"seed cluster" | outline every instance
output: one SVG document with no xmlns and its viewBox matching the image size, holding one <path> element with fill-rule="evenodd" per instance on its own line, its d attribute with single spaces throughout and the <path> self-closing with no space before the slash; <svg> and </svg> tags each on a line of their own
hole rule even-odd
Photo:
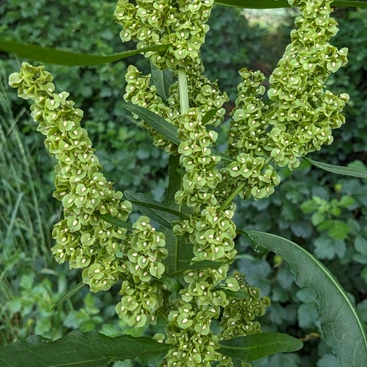
<svg viewBox="0 0 367 367">
<path fill-rule="evenodd" d="M 175 71 L 179 67 L 185 67 L 189 64 L 200 64 L 200 59 L 199 55 L 200 47 L 204 42 L 205 36 L 209 29 L 206 23 L 210 15 L 214 0 L 156 0 L 158 1 L 136 0 L 135 5 L 127 0 L 119 0 L 114 14 L 116 22 L 123 26 L 120 36 L 123 42 L 131 40 L 138 41 L 138 48 L 154 45 L 170 45 L 167 50 L 159 52 L 151 52 L 146 54 L 152 61 L 156 65 L 161 69 L 168 68 Z"/>
<path fill-rule="evenodd" d="M 31 99 L 35 102 L 31 107 L 33 118 L 39 123 L 38 130 L 47 136 L 45 146 L 58 161 L 55 171 L 55 197 L 62 202 L 64 209 L 64 218 L 54 226 L 53 235 L 56 243 L 52 250 L 56 260 L 61 263 L 68 261 L 71 268 L 82 268 L 83 282 L 89 285 L 92 291 L 107 290 L 122 279 L 124 280 L 121 290 L 123 297 L 117 312 L 121 315 L 129 315 L 132 325 L 144 325 L 148 320 L 153 321 L 155 310 L 162 304 L 161 289 L 154 282 L 161 277 L 165 270 L 162 260 L 167 256 L 164 234 L 157 231 L 150 225 L 149 218 L 141 217 L 133 225 L 132 233 L 121 227 L 116 226 L 102 219 L 100 215 L 107 214 L 122 221 L 126 221 L 131 211 L 131 203 L 123 198 L 122 193 L 114 190 L 101 172 L 101 167 L 92 147 L 86 131 L 79 125 L 83 115 L 82 111 L 73 107 L 74 102 L 66 100 L 69 94 L 65 92 L 58 94 L 54 93 L 53 76 L 41 67 L 35 67 L 23 62 L 20 72 L 11 75 L 9 82 L 12 87 L 17 88 L 19 96 L 25 99 Z M 151 293 L 151 287 L 156 288 L 155 292 Z"/>
</svg>

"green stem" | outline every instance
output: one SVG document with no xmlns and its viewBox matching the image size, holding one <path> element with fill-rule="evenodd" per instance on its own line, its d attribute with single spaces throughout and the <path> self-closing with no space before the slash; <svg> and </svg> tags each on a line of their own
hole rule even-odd
<svg viewBox="0 0 367 367">
<path fill-rule="evenodd" d="M 244 188 L 246 184 L 246 182 L 244 182 L 239 186 L 238 186 L 236 190 L 232 192 L 232 193 L 223 204 L 220 209 L 222 211 L 223 211 L 231 204 L 234 199 Z"/>
<path fill-rule="evenodd" d="M 180 67 L 179 69 L 178 67 L 178 82 L 179 92 L 180 102 L 181 114 L 186 114 L 189 109 L 189 101 L 188 92 L 187 77 L 185 68 Z"/>
</svg>

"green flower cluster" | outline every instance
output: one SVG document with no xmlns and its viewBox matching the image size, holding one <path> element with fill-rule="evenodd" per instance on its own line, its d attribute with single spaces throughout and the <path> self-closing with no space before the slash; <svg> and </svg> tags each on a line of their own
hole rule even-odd
<svg viewBox="0 0 367 367">
<path fill-rule="evenodd" d="M 64 204 L 64 219 L 55 226 L 53 233 L 56 243 L 52 250 L 58 262 L 69 261 L 72 268 L 83 268 L 83 281 L 89 285 L 92 291 L 107 290 L 119 280 L 123 271 L 120 258 L 125 250 L 125 244 L 129 242 L 126 229 L 116 227 L 99 218 L 99 214 L 108 214 L 121 220 L 126 221 L 131 210 L 131 204 L 127 201 L 122 201 L 122 193 L 113 190 L 112 183 L 107 181 L 100 172 L 101 168 L 92 148 L 86 131 L 80 127 L 80 121 L 83 115 L 82 111 L 73 107 L 74 102 L 66 100 L 69 94 L 65 92 L 58 94 L 54 93 L 53 77 L 50 73 L 43 71 L 44 67 L 35 67 L 24 62 L 19 73 L 11 74 L 9 82 L 11 86 L 18 89 L 19 96 L 25 99 L 31 99 L 35 101 L 31 108 L 33 118 L 39 123 L 38 130 L 47 136 L 45 143 L 47 148 L 59 162 L 55 170 L 56 174 L 55 181 L 56 190 L 54 196 Z"/>
<path fill-rule="evenodd" d="M 158 0 L 154 1 L 148 0 L 136 0 L 135 4 L 126 0 L 119 0 L 114 14 L 116 22 L 123 26 L 120 36 L 123 42 L 131 40 L 138 41 L 138 48 L 154 45 L 169 45 L 167 50 L 159 52 L 150 52 L 146 54 L 160 69 L 168 68 L 172 70 L 192 64 L 196 64 L 200 63 L 199 52 L 209 28 L 206 23 L 210 15 L 214 0 Z"/>
<path fill-rule="evenodd" d="M 320 149 L 322 144 L 330 144 L 333 140 L 331 130 L 340 127 L 344 122 L 344 118 L 341 113 L 349 98 L 348 94 L 335 95 L 329 91 L 324 89 L 324 84 L 329 76 L 347 63 L 347 48 L 339 50 L 327 42 L 337 33 L 337 22 L 330 17 L 332 0 L 316 0 L 311 2 L 304 0 L 289 0 L 290 5 L 300 7 L 301 15 L 297 17 L 295 23 L 298 29 L 291 31 L 291 43 L 287 47 L 284 55 L 279 62 L 270 79 L 272 87 L 268 92 L 269 99 L 275 103 L 270 108 L 268 117 L 269 123 L 273 126 L 268 136 L 268 149 L 275 162 L 280 166 L 288 165 L 291 169 L 299 165 L 299 158 L 310 152 Z"/>
<path fill-rule="evenodd" d="M 164 298 L 161 284 L 154 281 L 161 278 L 165 270 L 162 260 L 167 257 L 167 251 L 165 248 L 165 237 L 163 233 L 157 231 L 151 226 L 149 218 L 142 216 L 133 224 L 133 232 L 131 240 L 131 248 L 128 250 L 126 259 L 123 266 L 126 272 L 131 275 L 123 282 L 120 292 L 123 296 L 120 303 L 116 307 L 116 311 L 121 318 L 128 317 L 131 325 L 138 327 L 144 326 L 148 323 L 155 323 L 156 319 L 155 311 L 162 306 Z"/>
<path fill-rule="evenodd" d="M 210 147 L 216 141 L 218 134 L 214 131 L 208 131 L 202 121 L 202 117 L 197 108 L 191 108 L 185 115 L 181 115 L 178 119 L 179 123 L 179 128 L 178 132 L 181 142 L 178 148 L 178 152 L 180 155 L 180 165 L 185 168 L 185 174 L 183 178 L 183 190 L 176 192 L 176 202 L 183 203 L 191 207 L 196 207 L 200 208 L 202 204 L 212 205 L 216 205 L 216 200 L 212 193 L 221 180 L 221 176 L 215 167 L 221 158 L 212 154 Z"/>
<path fill-rule="evenodd" d="M 242 153 L 247 153 L 252 156 L 268 157 L 268 153 L 265 148 L 267 142 L 266 135 L 266 131 L 269 125 L 267 121 L 266 114 L 269 107 L 257 96 L 263 96 L 265 92 L 265 87 L 260 84 L 264 81 L 265 77 L 260 71 L 252 72 L 244 68 L 239 71 L 242 81 L 238 86 L 238 97 L 236 100 L 236 107 L 231 111 L 232 119 L 230 127 L 228 139 L 229 151 L 232 157 L 236 157 Z"/>
<path fill-rule="evenodd" d="M 320 149 L 323 144 L 330 144 L 333 140 L 331 130 L 340 127 L 344 122 L 344 118 L 341 113 L 349 98 L 347 94 L 336 95 L 325 89 L 324 85 L 328 77 L 347 62 L 347 48 L 339 50 L 328 43 L 331 37 L 337 33 L 336 21 L 330 17 L 332 0 L 316 0 L 311 2 L 306 0 L 289 0 L 290 5 L 300 7 L 301 15 L 296 18 L 296 25 L 298 29 L 291 31 L 291 42 L 270 78 L 271 87 L 268 92 L 269 100 L 274 103 L 266 106 L 256 95 L 262 96 L 266 90 L 260 85 L 264 77 L 260 72 L 252 73 L 244 69 L 240 72 L 244 80 L 239 87 L 239 94 L 233 116 L 231 127 L 229 143 L 229 151 L 234 157 L 242 151 L 252 156 L 271 157 L 278 166 L 288 166 L 291 170 L 299 165 L 299 158 L 309 153 Z"/>
<path fill-rule="evenodd" d="M 259 322 L 253 320 L 257 317 L 262 317 L 265 313 L 265 308 L 270 306 L 270 299 L 267 297 L 260 297 L 260 290 L 254 287 L 251 287 L 245 280 L 245 276 L 237 272 L 233 275 L 239 286 L 240 291 L 248 295 L 242 299 L 235 299 L 231 300 L 224 310 L 220 324 L 221 330 L 221 339 L 227 339 L 259 333 L 261 332 L 261 326 Z"/>
</svg>

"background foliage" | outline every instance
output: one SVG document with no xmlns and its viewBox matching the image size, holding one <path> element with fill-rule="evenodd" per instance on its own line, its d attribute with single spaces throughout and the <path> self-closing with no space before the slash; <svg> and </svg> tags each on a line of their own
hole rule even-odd
<svg viewBox="0 0 367 367">
<path fill-rule="evenodd" d="M 115 315 L 118 289 L 114 288 L 108 293 L 91 294 L 85 287 L 65 303 L 53 307 L 61 295 L 79 281 L 80 274 L 54 262 L 48 253 L 51 246 L 50 228 L 60 215 L 60 207 L 51 197 L 53 189 L 53 162 L 44 149 L 42 136 L 35 131 L 35 125 L 14 92 L 6 89 L 6 75 L 19 69 L 20 61 L 0 53 L 1 82 L 0 99 L 0 295 L 0 346 L 36 333 L 54 339 L 73 329 L 88 331 L 96 328 L 111 336 L 126 333 L 140 335 L 151 330 L 130 330 Z M 239 227 L 267 231 L 290 239 L 310 251 L 334 273 L 355 302 L 363 318 L 367 322 L 367 302 L 363 296 L 367 291 L 367 228 L 366 224 L 367 186 L 364 180 L 349 179 L 319 171 L 305 162 L 292 173 L 285 169 L 281 171 L 283 182 L 268 200 L 239 202 L 240 209 L 236 221 Z M 47 66 L 55 76 L 57 89 L 70 91 L 73 99 L 85 110 L 84 127 L 88 130 L 107 177 L 121 190 L 150 193 L 158 200 L 163 197 L 166 185 L 167 156 L 153 147 L 149 136 L 120 106 L 124 90 L 124 75 L 127 63 L 133 63 L 148 73 L 149 65 L 143 57 L 94 68 Z M 88 53 L 106 54 L 134 48 L 134 44 L 121 44 L 118 37 L 119 29 L 112 17 L 115 1 L 83 0 L 62 0 L 56 3 L 50 0 L 9 0 L 0 4 L 0 33 L 38 44 Z M 313 294 L 307 290 L 300 290 L 293 282 L 293 275 L 281 258 L 270 255 L 261 258 L 251 250 L 244 237 L 238 237 L 239 254 L 235 266 L 246 274 L 249 282 L 261 288 L 263 295 L 271 296 L 272 306 L 262 321 L 265 330 L 285 332 L 306 340 L 304 349 L 298 354 L 276 355 L 258 362 L 254 366 L 292 367 L 297 366 L 337 367 L 336 359 L 320 339 L 319 320 Z M 236 9 L 217 6 L 214 10 L 210 22 L 211 28 L 202 55 L 208 77 L 219 80 L 219 85 L 231 98 L 226 110 L 231 111 L 236 86 L 240 81 L 237 71 L 244 66 L 270 74 L 286 45 L 294 11 L 289 10 L 281 24 L 250 21 Z M 348 92 L 352 98 L 346 110 L 347 123 L 336 132 L 334 144 L 312 155 L 313 159 L 342 165 L 367 163 L 366 147 L 367 137 L 366 120 L 367 110 L 366 93 L 367 21 L 366 10 L 342 10 L 336 12 L 341 29 L 332 42 L 339 47 L 348 46 L 350 63 L 328 83 L 333 92 Z M 228 126 L 225 122 L 219 129 L 223 134 Z M 115 367 L 130 366 L 130 362 L 119 363 Z"/>
</svg>

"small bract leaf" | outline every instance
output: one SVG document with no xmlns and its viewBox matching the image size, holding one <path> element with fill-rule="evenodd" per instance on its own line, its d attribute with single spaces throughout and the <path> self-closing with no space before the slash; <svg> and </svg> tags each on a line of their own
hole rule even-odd
<svg viewBox="0 0 367 367">
<path fill-rule="evenodd" d="M 54 307 L 55 307 L 61 304 L 70 298 L 75 294 L 79 292 L 85 285 L 83 282 L 80 282 L 72 287 L 72 288 L 66 291 L 58 300 L 54 305 Z"/>
<path fill-rule="evenodd" d="M 177 127 L 171 124 L 158 115 L 142 107 L 135 105 L 131 103 L 123 103 L 122 107 L 133 113 L 137 115 L 145 122 L 171 142 L 179 146 L 180 142 L 178 136 Z"/>
<path fill-rule="evenodd" d="M 293 352 L 302 348 L 303 344 L 300 340 L 286 334 L 280 333 L 258 333 L 260 334 L 255 334 L 222 341 L 219 342 L 220 346 L 219 352 L 232 358 L 248 361 L 252 361 L 257 360 L 274 353 L 283 352 Z"/>
<path fill-rule="evenodd" d="M 172 71 L 168 69 L 163 70 L 159 70 L 151 61 L 150 66 L 151 64 L 151 70 L 152 74 L 153 82 L 157 90 L 158 95 L 165 101 L 167 101 L 169 97 L 169 91 L 170 87 L 173 83 L 173 75 Z"/>
</svg>

